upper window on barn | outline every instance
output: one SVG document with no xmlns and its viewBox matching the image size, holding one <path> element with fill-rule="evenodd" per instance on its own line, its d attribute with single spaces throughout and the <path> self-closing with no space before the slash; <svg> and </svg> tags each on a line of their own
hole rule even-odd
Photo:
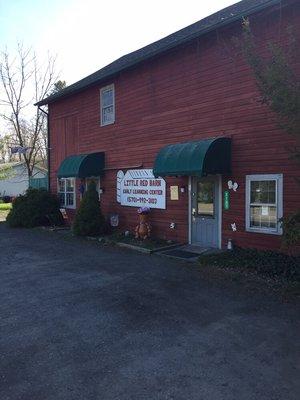
<svg viewBox="0 0 300 400">
<path fill-rule="evenodd" d="M 277 175 L 270 174 L 266 175 L 250 175 L 246 176 L 246 230 L 256 232 L 276 234 L 282 234 L 282 231 L 279 220 L 282 216 L 283 212 L 282 204 L 283 200 L 282 179 L 282 174 Z"/>
<path fill-rule="evenodd" d="M 114 84 L 101 88 L 100 93 L 100 110 L 101 126 L 103 126 L 111 124 L 115 122 L 115 101 Z"/>
</svg>

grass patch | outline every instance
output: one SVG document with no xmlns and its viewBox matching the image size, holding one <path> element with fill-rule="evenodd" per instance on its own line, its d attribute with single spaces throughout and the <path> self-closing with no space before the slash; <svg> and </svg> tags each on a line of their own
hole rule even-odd
<svg viewBox="0 0 300 400">
<path fill-rule="evenodd" d="M 7 211 L 11 210 L 12 206 L 12 203 L 0 203 L 0 211 L 5 211 L 9 210 Z"/>
<path fill-rule="evenodd" d="M 6 221 L 7 216 L 9 212 L 9 210 L 0 210 L 0 222 Z"/>
<path fill-rule="evenodd" d="M 200 265 L 224 268 L 236 269 L 236 270 L 253 272 L 260 275 L 270 278 L 283 278 L 286 280 L 293 282 L 300 282 L 300 256 L 289 256 L 282 253 L 271 251 L 259 251 L 255 249 L 242 249 L 238 248 L 233 251 L 228 251 L 223 253 L 206 255 L 202 255 L 199 258 Z"/>
</svg>

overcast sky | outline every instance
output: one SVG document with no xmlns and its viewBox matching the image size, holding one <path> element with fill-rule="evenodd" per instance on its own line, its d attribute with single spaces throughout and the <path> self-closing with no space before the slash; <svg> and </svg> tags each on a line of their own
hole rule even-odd
<svg viewBox="0 0 300 400">
<path fill-rule="evenodd" d="M 57 56 L 57 66 L 61 73 L 61 78 L 65 80 L 70 84 L 97 70 L 123 55 L 146 45 L 207 16 L 238 1 L 225 0 L 99 0 L 0 0 L 0 48 L 7 46 L 9 50 L 15 48 L 18 41 L 22 41 L 25 46 L 32 46 L 39 55 L 47 51 Z"/>
</svg>

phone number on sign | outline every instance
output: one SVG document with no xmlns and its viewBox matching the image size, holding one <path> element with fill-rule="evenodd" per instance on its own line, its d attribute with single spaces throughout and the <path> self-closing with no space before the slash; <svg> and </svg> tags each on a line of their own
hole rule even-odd
<svg viewBox="0 0 300 400">
<path fill-rule="evenodd" d="M 128 203 L 132 203 L 147 204 L 157 204 L 157 199 L 155 198 L 135 197 L 127 197 L 127 199 L 126 199 Z"/>
</svg>

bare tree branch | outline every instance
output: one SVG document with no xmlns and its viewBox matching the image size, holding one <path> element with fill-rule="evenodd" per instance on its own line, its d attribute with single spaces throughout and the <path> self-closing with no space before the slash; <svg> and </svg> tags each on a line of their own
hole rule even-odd
<svg viewBox="0 0 300 400">
<path fill-rule="evenodd" d="M 47 117 L 37 108 L 33 109 L 33 103 L 37 102 L 45 97 L 51 92 L 58 77 L 55 71 L 55 67 L 56 59 L 48 55 L 46 63 L 42 65 L 38 62 L 37 56 L 31 48 L 26 49 L 20 42 L 17 46 L 16 56 L 11 56 L 6 48 L 1 54 L 0 52 L 0 85 L 3 89 L 0 101 L 1 110 L 0 117 L 7 125 L 11 132 L 11 143 L 25 147 L 29 147 L 28 151 L 20 156 L 24 161 L 26 165 L 28 176 L 32 176 L 34 167 L 39 161 L 45 163 L 47 152 Z"/>
</svg>

